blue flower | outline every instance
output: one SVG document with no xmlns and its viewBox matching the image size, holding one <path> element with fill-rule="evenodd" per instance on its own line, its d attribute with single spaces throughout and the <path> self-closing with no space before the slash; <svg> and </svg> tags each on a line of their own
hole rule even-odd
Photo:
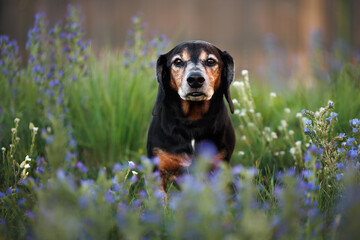
<svg viewBox="0 0 360 240">
<path fill-rule="evenodd" d="M 319 161 L 316 161 L 315 165 L 316 169 L 320 169 L 322 165 L 321 164 Z"/>
<path fill-rule="evenodd" d="M 357 151 L 353 149 L 351 150 L 350 150 L 347 152 L 349 156 L 349 157 L 354 158 L 358 155 Z"/>
<path fill-rule="evenodd" d="M 310 133 L 310 131 L 306 125 L 304 128 L 304 132 L 306 133 Z"/>
<path fill-rule="evenodd" d="M 303 114 L 307 113 L 306 112 L 306 109 L 304 109 L 300 112 Z"/>
<path fill-rule="evenodd" d="M 87 198 L 82 196 L 82 198 L 81 196 L 78 200 L 78 203 L 80 207 L 80 208 L 84 209 L 88 206 L 88 202 Z"/>
<path fill-rule="evenodd" d="M 342 153 L 346 151 L 345 150 L 344 148 L 338 148 L 337 151 L 338 153 Z"/>
<path fill-rule="evenodd" d="M 350 124 L 354 125 L 354 126 L 358 124 L 359 123 L 360 123 L 359 119 L 355 118 L 356 119 L 349 120 Z"/>
<path fill-rule="evenodd" d="M 120 191 L 120 186 L 118 184 L 114 184 L 113 187 L 113 191 L 118 192 Z"/>
<path fill-rule="evenodd" d="M 339 133 L 338 136 L 344 138 L 345 137 L 345 133 Z"/>
<path fill-rule="evenodd" d="M 333 108 L 334 106 L 334 102 L 330 101 L 328 103 L 329 108 Z"/>
<path fill-rule="evenodd" d="M 36 216 L 32 211 L 28 210 L 27 209 L 25 213 L 30 219 L 34 220 L 36 217 Z"/>
<path fill-rule="evenodd" d="M 76 166 L 74 167 L 79 169 L 81 173 L 87 173 L 88 170 L 86 166 L 80 161 L 79 161 L 74 165 Z"/>
<path fill-rule="evenodd" d="M 308 170 L 304 170 L 303 169 L 302 174 L 304 178 L 308 178 L 312 176 L 312 172 L 311 172 Z"/>
<path fill-rule="evenodd" d="M 358 129 L 357 128 L 353 128 L 352 132 L 353 130 L 353 133 L 357 133 L 358 131 Z"/>
<path fill-rule="evenodd" d="M 351 146 L 352 144 L 355 140 L 355 138 L 348 138 L 347 142 L 346 143 L 347 146 Z"/>
<path fill-rule="evenodd" d="M 6 194 L 10 195 L 11 193 L 12 195 L 12 189 L 10 187 L 6 190 Z"/>
<path fill-rule="evenodd" d="M 341 169 L 344 168 L 344 164 L 342 163 L 337 163 L 337 168 Z"/>
<path fill-rule="evenodd" d="M 105 200 L 109 203 L 114 203 L 115 202 L 115 198 L 111 192 L 110 191 L 108 192 L 104 195 Z"/>
<path fill-rule="evenodd" d="M 113 172 L 115 173 L 120 171 L 124 169 L 124 168 L 121 164 L 117 163 L 115 163 L 112 169 Z"/>
<path fill-rule="evenodd" d="M 305 119 L 304 122 L 305 125 L 311 125 L 312 123 L 312 121 L 307 119 Z"/>
<path fill-rule="evenodd" d="M 308 190 L 311 191 L 315 189 L 315 183 L 311 182 L 308 182 L 306 185 Z"/>
<path fill-rule="evenodd" d="M 232 173 L 233 175 L 237 175 L 241 173 L 243 170 L 243 166 L 241 165 L 237 165 L 232 168 Z"/>
<path fill-rule="evenodd" d="M 338 115 L 338 113 L 332 112 L 331 112 L 330 116 L 333 118 L 337 117 Z"/>
<path fill-rule="evenodd" d="M 2 198 L 6 196 L 3 192 L 0 191 L 0 198 Z"/>
<path fill-rule="evenodd" d="M 337 174 L 336 177 L 339 182 L 342 178 L 342 175 L 341 174 Z"/>
<path fill-rule="evenodd" d="M 333 118 L 329 117 L 324 120 L 329 123 L 333 120 L 331 119 Z"/>
</svg>

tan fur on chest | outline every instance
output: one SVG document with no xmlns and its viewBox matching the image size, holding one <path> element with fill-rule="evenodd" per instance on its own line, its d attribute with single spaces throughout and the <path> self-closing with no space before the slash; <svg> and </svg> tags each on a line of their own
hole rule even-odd
<svg viewBox="0 0 360 240">
<path fill-rule="evenodd" d="M 183 112 L 189 119 L 193 121 L 201 119 L 203 116 L 208 110 L 210 105 L 210 101 L 193 102 L 189 101 L 181 100 L 181 104 Z"/>
</svg>

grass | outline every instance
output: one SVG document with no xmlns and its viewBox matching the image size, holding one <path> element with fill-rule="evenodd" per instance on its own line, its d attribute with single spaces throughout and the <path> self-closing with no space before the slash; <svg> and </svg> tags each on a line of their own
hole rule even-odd
<svg viewBox="0 0 360 240">
<path fill-rule="evenodd" d="M 146 134 L 157 89 L 154 67 L 156 56 L 168 49 L 168 41 L 162 36 L 145 37 L 139 15 L 131 19 L 134 25 L 128 36 L 124 52 L 112 52 L 108 50 L 94 57 L 90 43 L 84 41 L 79 8 L 69 6 L 65 21 L 48 30 L 44 13 L 36 15 L 34 28 L 30 30 L 27 46 L 30 57 L 26 66 L 20 66 L 16 44 L 4 36 L 0 36 L 0 85 L 0 144 L 2 148 L 0 157 L 0 237 L 12 239 L 32 238 L 43 239 L 276 239 L 355 239 L 360 235 L 356 222 L 360 215 L 359 177 L 360 125 L 359 119 L 360 101 L 358 78 L 360 67 L 345 63 L 340 71 L 331 71 L 330 81 L 317 79 L 311 89 L 301 85 L 273 93 L 270 86 L 253 82 L 246 71 L 231 86 L 235 112 L 232 116 L 238 142 L 230 166 L 224 164 L 214 173 L 208 174 L 206 157 L 200 157 L 197 161 L 179 181 L 182 191 L 170 188 L 168 205 L 164 205 L 164 195 L 159 189 L 160 182 L 158 173 L 153 171 L 156 160 L 145 158 Z M 327 103 L 330 99 L 335 105 Z"/>
</svg>

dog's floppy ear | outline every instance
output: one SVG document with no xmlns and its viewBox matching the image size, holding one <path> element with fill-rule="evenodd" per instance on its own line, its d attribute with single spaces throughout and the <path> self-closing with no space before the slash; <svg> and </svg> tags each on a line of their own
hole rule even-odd
<svg viewBox="0 0 360 240">
<path fill-rule="evenodd" d="M 230 85 L 234 78 L 234 62 L 232 56 L 225 51 L 224 50 L 221 54 L 224 65 L 222 75 L 222 83 L 224 87 L 224 94 L 227 101 L 228 102 L 231 113 L 235 112 L 234 111 L 234 108 L 230 92 Z"/>
<path fill-rule="evenodd" d="M 157 61 L 156 70 L 156 75 L 158 83 L 159 84 L 157 98 L 154 107 L 152 111 L 152 115 L 154 116 L 158 115 L 161 110 L 162 103 L 165 97 L 165 93 L 164 82 L 168 76 L 166 68 L 167 58 L 167 54 L 162 54 L 164 55 L 160 55 Z"/>
</svg>

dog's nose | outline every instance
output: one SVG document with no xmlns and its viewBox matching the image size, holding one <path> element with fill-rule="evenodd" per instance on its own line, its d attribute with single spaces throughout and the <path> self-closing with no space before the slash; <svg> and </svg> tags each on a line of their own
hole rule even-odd
<svg viewBox="0 0 360 240">
<path fill-rule="evenodd" d="M 203 76 L 199 73 L 190 73 L 189 77 L 188 75 L 187 81 L 190 87 L 193 88 L 200 88 L 203 84 L 205 80 Z"/>
</svg>

